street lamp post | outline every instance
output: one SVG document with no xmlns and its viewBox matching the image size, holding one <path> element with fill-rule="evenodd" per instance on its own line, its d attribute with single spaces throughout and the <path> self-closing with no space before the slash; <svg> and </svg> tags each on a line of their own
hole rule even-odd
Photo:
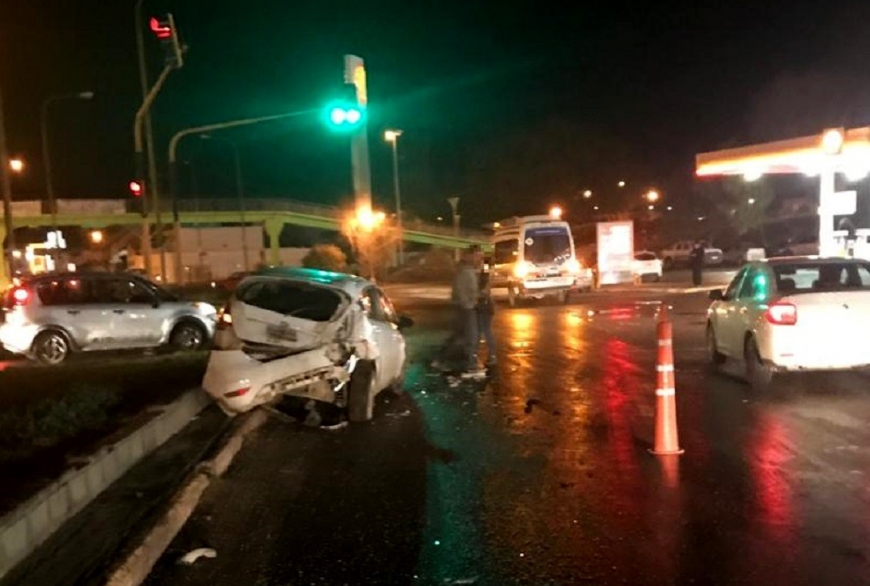
<svg viewBox="0 0 870 586">
<path fill-rule="evenodd" d="M 399 175 L 398 160 L 398 138 L 402 135 L 402 130 L 386 130 L 384 136 L 385 140 L 391 144 L 392 149 L 393 171 L 394 193 L 396 206 L 397 224 L 399 233 L 398 252 L 398 261 L 400 266 L 404 264 L 404 249 L 402 213 Z"/>
<path fill-rule="evenodd" d="M 46 193 L 48 201 L 49 212 L 51 217 L 51 225 L 52 231 L 56 234 L 58 230 L 57 221 L 57 212 L 52 175 L 50 152 L 48 117 L 50 104 L 64 100 L 91 100 L 94 96 L 94 92 L 90 91 L 83 92 L 51 96 L 44 100 L 41 106 L 40 114 L 44 171 L 45 175 Z M 52 257 L 56 266 L 57 262 L 56 248 L 52 248 Z"/>
<path fill-rule="evenodd" d="M 241 160 L 241 152 L 237 143 L 231 139 L 219 138 L 222 141 L 230 146 L 233 152 L 234 160 L 236 191 L 237 199 L 240 207 L 241 225 L 241 233 L 243 257 L 243 271 L 249 271 L 249 252 L 247 239 L 246 208 Z M 204 140 L 211 140 L 215 138 L 211 135 L 203 134 L 199 136 Z"/>
</svg>

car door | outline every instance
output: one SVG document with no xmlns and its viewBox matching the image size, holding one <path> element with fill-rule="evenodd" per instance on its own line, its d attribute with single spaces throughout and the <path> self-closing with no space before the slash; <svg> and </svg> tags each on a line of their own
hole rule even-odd
<svg viewBox="0 0 870 586">
<path fill-rule="evenodd" d="M 711 308 L 712 314 L 711 319 L 716 337 L 716 342 L 719 352 L 732 357 L 738 357 L 742 355 L 742 344 L 739 353 L 735 355 L 734 333 L 739 327 L 734 322 L 737 316 L 736 309 L 737 297 L 748 268 L 744 267 L 737 274 L 726 289 L 721 300 L 714 302 Z"/>
<path fill-rule="evenodd" d="M 94 296 L 90 279 L 76 276 L 65 276 L 40 281 L 37 285 L 36 290 L 45 313 L 40 319 L 41 325 L 59 325 L 69 334 L 76 346 L 82 350 L 97 350 L 111 348 L 111 319 Z"/>
<path fill-rule="evenodd" d="M 377 376 L 377 390 L 379 391 L 389 384 L 394 378 L 393 373 L 395 369 L 394 336 L 393 324 L 389 323 L 382 307 L 377 288 L 373 286 L 365 289 L 361 296 L 360 302 L 372 326 L 372 334 L 378 351 Z"/>
<path fill-rule="evenodd" d="M 745 337 L 747 332 L 754 330 L 754 325 L 760 311 L 760 306 L 767 302 L 768 292 L 768 278 L 763 268 L 755 266 L 749 266 L 746 271 L 736 296 L 729 309 L 730 313 L 728 333 L 729 339 L 729 347 L 734 357 L 742 357 L 744 351 Z"/>
<path fill-rule="evenodd" d="M 399 316 L 387 294 L 382 290 L 378 288 L 377 292 L 380 302 L 383 315 L 390 328 L 391 337 L 390 344 L 390 354 L 391 358 L 390 371 L 391 376 L 388 383 L 399 378 L 402 374 L 406 357 L 406 342 L 404 337 L 399 328 Z"/>
<path fill-rule="evenodd" d="M 128 277 L 109 277 L 95 280 L 100 290 L 100 297 L 108 302 L 106 306 L 112 315 L 112 334 L 116 347 L 123 348 L 149 347 L 159 344 L 163 337 L 164 312 L 156 296 L 136 279 Z"/>
</svg>

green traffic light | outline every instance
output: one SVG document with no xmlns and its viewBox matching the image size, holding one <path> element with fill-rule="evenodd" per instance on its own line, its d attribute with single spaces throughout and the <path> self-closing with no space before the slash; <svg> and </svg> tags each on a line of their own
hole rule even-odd
<svg viewBox="0 0 870 586">
<path fill-rule="evenodd" d="M 359 127 L 364 120 L 365 116 L 365 112 L 360 106 L 343 102 L 331 104 L 326 111 L 327 124 L 335 130 L 351 130 Z"/>
</svg>

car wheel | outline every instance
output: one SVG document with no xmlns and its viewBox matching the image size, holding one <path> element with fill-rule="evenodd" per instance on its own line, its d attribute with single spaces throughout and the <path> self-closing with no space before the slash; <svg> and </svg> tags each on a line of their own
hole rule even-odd
<svg viewBox="0 0 870 586">
<path fill-rule="evenodd" d="M 347 407 L 349 422 L 364 422 L 372 419 L 375 396 L 376 374 L 373 361 L 360 361 L 356 366 L 351 376 L 348 391 Z"/>
<path fill-rule="evenodd" d="M 709 366 L 714 372 L 718 371 L 720 366 L 725 363 L 726 359 L 725 355 L 718 351 L 718 347 L 716 341 L 714 329 L 712 325 L 708 323 L 706 331 L 706 346 Z"/>
<path fill-rule="evenodd" d="M 765 392 L 770 389 L 773 383 L 774 373 L 771 367 L 763 363 L 760 357 L 755 339 L 751 336 L 746 339 L 744 350 L 745 378 L 754 392 Z"/>
<path fill-rule="evenodd" d="M 65 334 L 59 331 L 53 330 L 40 333 L 35 339 L 32 352 L 34 359 L 43 364 L 50 365 L 57 365 L 65 361 L 68 357 L 71 350 L 69 341 Z"/>
<path fill-rule="evenodd" d="M 663 260 L 663 269 L 666 270 L 670 270 L 673 266 L 673 259 L 670 257 L 665 257 Z"/>
<path fill-rule="evenodd" d="M 170 345 L 174 350 L 184 352 L 189 352 L 201 350 L 205 346 L 207 335 L 204 327 L 199 324 L 192 322 L 182 322 L 174 328 L 170 337 Z"/>
</svg>

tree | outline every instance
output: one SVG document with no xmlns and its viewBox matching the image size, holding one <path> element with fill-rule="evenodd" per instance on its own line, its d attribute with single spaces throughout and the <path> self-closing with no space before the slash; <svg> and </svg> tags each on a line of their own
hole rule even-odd
<svg viewBox="0 0 870 586">
<path fill-rule="evenodd" d="M 749 182 L 740 177 L 729 177 L 720 182 L 699 184 L 699 190 L 714 214 L 710 219 L 716 222 L 715 227 L 719 237 L 737 236 L 742 237 L 752 233 L 758 232 L 764 246 L 767 246 L 765 224 L 769 219 L 769 211 L 775 199 L 775 194 L 769 182 L 764 178 Z"/>
<path fill-rule="evenodd" d="M 307 268 L 317 269 L 336 272 L 347 272 L 347 259 L 345 254 L 338 246 L 330 244 L 318 244 L 313 246 L 307 254 L 302 258 L 302 265 Z"/>
</svg>

